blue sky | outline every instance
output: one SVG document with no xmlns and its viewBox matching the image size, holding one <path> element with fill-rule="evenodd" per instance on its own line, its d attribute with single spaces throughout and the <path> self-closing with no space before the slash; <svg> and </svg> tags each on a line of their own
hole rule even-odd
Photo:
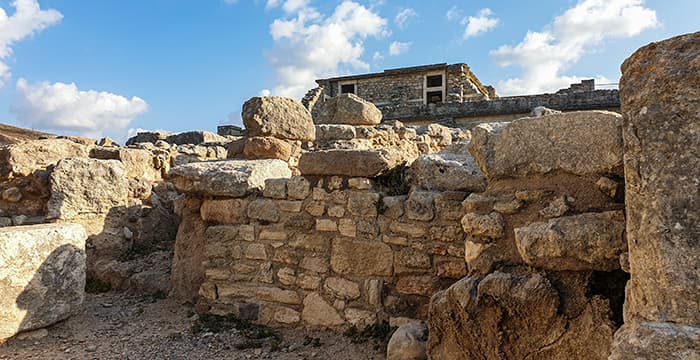
<svg viewBox="0 0 700 360">
<path fill-rule="evenodd" d="M 500 95 L 553 91 L 581 78 L 596 78 L 600 81 L 617 83 L 620 63 L 637 48 L 652 41 L 699 30 L 700 0 L 661 0 L 417 1 L 209 0 L 111 0 L 89 1 L 63 0 L 0 0 L 0 71 L 0 122 L 64 134 L 107 135 L 123 140 L 133 129 L 162 129 L 173 131 L 196 129 L 214 130 L 219 123 L 240 123 L 239 115 L 242 102 L 255 95 L 266 94 L 300 97 L 312 85 L 315 78 L 433 63 L 467 62 L 483 83 L 495 85 Z"/>
</svg>

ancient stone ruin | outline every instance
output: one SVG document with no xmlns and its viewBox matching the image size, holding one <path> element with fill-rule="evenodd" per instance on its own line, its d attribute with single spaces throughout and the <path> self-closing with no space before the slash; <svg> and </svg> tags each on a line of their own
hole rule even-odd
<svg viewBox="0 0 700 360">
<path fill-rule="evenodd" d="M 108 141 L 56 137 L 21 142 L 1 147 L 0 288 L 4 296 L 0 314 L 0 341 L 62 321 L 81 309 L 86 287 L 103 286 L 114 291 L 171 298 L 190 303 L 199 316 L 229 317 L 275 328 L 325 329 L 332 332 L 367 328 L 384 323 L 396 331 L 387 346 L 387 359 L 700 359 L 699 188 L 700 32 L 648 45 L 624 62 L 620 91 L 621 113 L 602 110 L 565 111 L 537 108 L 528 116 L 509 121 L 487 118 L 464 129 L 437 124 L 411 125 L 387 117 L 386 106 L 363 98 L 358 86 L 373 77 L 329 79 L 327 90 L 311 92 L 302 102 L 281 97 L 256 97 L 243 104 L 244 135 L 240 128 L 223 136 L 201 131 L 177 134 L 158 132 L 140 133 L 121 147 Z M 482 86 L 464 64 L 439 69 L 465 76 L 480 101 L 494 101 L 495 91 Z M 454 98 L 451 89 L 442 98 Z"/>
</svg>

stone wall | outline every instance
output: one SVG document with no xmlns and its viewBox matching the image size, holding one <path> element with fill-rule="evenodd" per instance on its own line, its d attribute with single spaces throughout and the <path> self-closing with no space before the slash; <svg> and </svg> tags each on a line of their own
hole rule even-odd
<svg viewBox="0 0 700 360">
<path fill-rule="evenodd" d="M 464 236 L 458 222 L 463 213 L 461 202 L 467 196 L 466 192 L 454 191 L 442 192 L 415 190 L 407 195 L 388 196 L 374 186 L 370 179 L 334 177 L 313 178 L 299 176 L 289 179 L 269 179 L 262 194 L 239 198 L 229 198 L 205 196 L 189 202 L 197 205 L 189 209 L 200 214 L 193 228 L 204 228 L 204 281 L 199 292 L 212 313 L 248 314 L 253 320 L 280 325 L 337 326 L 347 323 L 363 326 L 374 323 L 379 319 L 400 318 L 426 318 L 428 300 L 432 293 L 466 274 L 464 258 Z"/>
</svg>

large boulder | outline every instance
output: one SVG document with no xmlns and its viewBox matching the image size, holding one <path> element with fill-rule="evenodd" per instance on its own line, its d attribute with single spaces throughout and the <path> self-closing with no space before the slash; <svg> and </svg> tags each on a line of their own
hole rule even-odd
<svg viewBox="0 0 700 360">
<path fill-rule="evenodd" d="M 178 190 L 182 192 L 189 192 L 215 196 L 242 197 L 252 192 L 264 190 L 265 180 L 273 178 L 290 178 L 292 173 L 286 162 L 279 160 L 228 160 L 208 162 L 192 163 L 172 168 L 169 174 L 170 179 Z"/>
<path fill-rule="evenodd" d="M 327 100 L 320 104 L 320 108 L 315 119 L 317 124 L 335 124 L 358 125 L 376 125 L 380 123 L 382 119 L 382 113 L 375 105 L 353 94 L 342 94 Z"/>
<path fill-rule="evenodd" d="M 620 91 L 625 149 L 625 199 L 627 218 L 627 233 L 631 279 L 627 286 L 625 306 L 625 325 L 616 335 L 616 347 L 613 358 L 660 358 L 697 359 L 700 327 L 700 228 L 700 102 L 700 31 L 644 46 L 623 63 Z M 663 322 L 652 326 L 635 322 Z"/>
<path fill-rule="evenodd" d="M 75 224 L 43 224 L 39 225 L 0 228 L 0 303 L 0 342 L 20 332 L 45 327 L 67 318 L 82 304 L 84 296 L 86 264 L 85 249 L 86 233 L 82 226 Z"/>
<path fill-rule="evenodd" d="M 242 119 L 247 131 L 248 136 L 270 136 L 282 139 L 309 141 L 315 140 L 315 129 L 311 115 L 307 109 L 299 102 L 290 98 L 278 97 L 253 97 L 244 104 L 242 112 Z"/>
<path fill-rule="evenodd" d="M 244 157 L 248 159 L 277 159 L 287 161 L 290 159 L 293 149 L 292 145 L 287 141 L 271 137 L 248 137 L 245 142 L 243 152 Z"/>
<path fill-rule="evenodd" d="M 101 160 L 86 158 L 69 158 L 60 161 L 51 174 L 51 196 L 47 205 L 47 217 L 53 219 L 69 219 L 90 218 L 100 215 L 105 215 L 115 208 L 126 207 L 129 188 L 125 166 L 118 160 Z"/>
<path fill-rule="evenodd" d="M 367 150 L 341 149 L 317 151 L 304 153 L 300 158 L 298 167 L 302 175 L 311 175 L 361 177 L 374 177 L 380 175 L 401 164 L 403 157 L 397 150 L 393 149 Z"/>
<path fill-rule="evenodd" d="M 438 153 L 420 156 L 412 165 L 413 179 L 416 184 L 422 188 L 428 190 L 451 191 L 463 191 L 477 192 L 484 191 L 486 187 L 486 179 L 473 158 L 466 149 L 466 144 L 455 144 Z"/>
<path fill-rule="evenodd" d="M 546 278 L 539 274 L 523 274 L 495 272 L 483 278 L 472 276 L 464 278 L 445 290 L 435 294 L 431 300 L 429 325 L 430 329 L 427 350 L 428 357 L 435 360 L 486 359 L 608 359 L 615 325 L 608 318 L 609 309 L 608 301 L 596 296 L 589 300 L 579 293 L 585 293 L 585 287 L 564 295 Z"/>
<path fill-rule="evenodd" d="M 6 179 L 12 177 L 18 177 L 27 176 L 37 170 L 42 170 L 56 164 L 59 160 L 70 157 L 89 157 L 89 151 L 88 147 L 67 139 L 47 139 L 43 140 L 36 140 L 10 145 L 0 150 L 0 179 Z"/>
<path fill-rule="evenodd" d="M 469 148 L 484 174 L 490 179 L 517 177 L 561 171 L 577 175 L 613 174 L 622 175 L 622 153 L 621 116 L 616 113 L 604 111 L 582 111 L 548 115 L 535 118 L 522 118 L 509 123 L 482 124 L 472 129 L 472 138 Z"/>
<path fill-rule="evenodd" d="M 515 240 L 520 255 L 527 264 L 539 268 L 562 271 L 570 270 L 577 271 L 591 270 L 604 271 L 612 271 L 620 268 L 619 256 L 628 249 L 623 235 L 625 226 L 624 214 L 621 210 L 601 213 L 589 213 L 552 219 L 547 223 L 532 223 L 527 226 L 515 229 Z"/>
</svg>

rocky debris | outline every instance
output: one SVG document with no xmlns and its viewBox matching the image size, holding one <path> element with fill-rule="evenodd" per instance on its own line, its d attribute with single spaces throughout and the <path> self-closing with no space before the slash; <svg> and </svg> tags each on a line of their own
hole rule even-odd
<svg viewBox="0 0 700 360">
<path fill-rule="evenodd" d="M 466 143 L 461 144 L 454 144 L 440 152 L 433 154 L 423 155 L 414 161 L 411 167 L 414 183 L 422 188 L 427 190 L 450 191 L 484 191 L 486 186 L 486 180 L 473 157 L 466 150 Z"/>
<path fill-rule="evenodd" d="M 497 271 L 484 277 L 471 276 L 462 279 L 443 291 L 436 293 L 431 300 L 427 354 L 430 359 L 523 359 L 527 358 L 548 359 L 607 359 L 610 352 L 610 345 L 615 327 L 608 318 L 609 305 L 607 301 L 595 295 L 590 299 L 579 293 L 560 294 L 548 279 L 539 274 L 506 273 Z"/>
<path fill-rule="evenodd" d="M 401 164 L 403 156 L 393 149 L 367 150 L 339 150 L 328 150 L 309 152 L 303 154 L 300 159 L 298 167 L 302 175 L 325 175 L 329 176 L 333 175 L 355 177 L 375 177 Z"/>
<path fill-rule="evenodd" d="M 698 275 L 700 243 L 698 230 L 700 226 L 700 186 L 698 180 L 700 176 L 700 126 L 700 96 L 697 85 L 700 81 L 700 31 L 647 45 L 637 51 L 623 63 L 620 85 L 620 96 L 623 115 L 623 132 L 625 147 L 625 202 L 627 213 L 627 233 L 631 279 L 627 287 L 625 306 L 625 324 L 616 336 L 615 358 L 630 358 L 639 356 L 651 358 L 673 358 L 672 354 L 682 354 L 677 358 L 698 358 L 698 338 L 700 319 L 700 280 Z M 637 322 L 661 322 L 660 324 L 636 323 Z"/>
<path fill-rule="evenodd" d="M 616 333 L 612 354 L 608 360 L 644 359 L 673 360 L 692 360 L 700 358 L 700 329 L 696 326 L 690 326 L 665 322 L 634 322 L 626 325 Z"/>
<path fill-rule="evenodd" d="M 248 137 L 245 142 L 243 150 L 243 154 L 246 159 L 278 159 L 286 162 L 290 159 L 293 149 L 292 145 L 286 141 L 271 137 Z"/>
<path fill-rule="evenodd" d="M 332 327 L 342 325 L 344 321 L 333 306 L 326 301 L 319 293 L 311 293 L 305 297 L 303 302 L 304 308 L 301 314 L 301 318 L 307 325 L 325 327 Z"/>
<path fill-rule="evenodd" d="M 5 180 L 14 177 L 20 177 L 27 176 L 38 170 L 44 170 L 51 166 L 56 164 L 61 159 L 72 157 L 88 157 L 90 148 L 67 139 L 46 139 L 44 140 L 29 141 L 11 145 L 4 148 L 0 149 L 0 179 Z"/>
<path fill-rule="evenodd" d="M 582 111 L 549 115 L 536 118 L 524 118 L 508 123 L 481 124 L 472 130 L 472 138 L 469 148 L 484 174 L 489 178 L 521 177 L 538 174 L 544 174 L 561 171 L 577 175 L 606 174 L 622 175 L 622 156 L 621 115 L 612 112 L 600 111 Z"/>
<path fill-rule="evenodd" d="M 102 160 L 83 158 L 69 158 L 60 161 L 51 174 L 51 197 L 48 202 L 47 217 L 53 219 L 65 219 L 88 218 L 108 214 L 113 208 L 126 207 L 129 188 L 124 165 L 120 162 L 115 160 Z"/>
<path fill-rule="evenodd" d="M 263 191 L 266 179 L 291 177 L 291 171 L 286 163 L 280 160 L 228 160 L 220 161 L 193 163 L 176 167 L 170 170 L 170 179 L 179 191 L 219 196 L 242 197 L 254 191 Z"/>
<path fill-rule="evenodd" d="M 0 291 L 3 295 L 0 299 L 0 342 L 22 331 L 42 328 L 68 318 L 83 303 L 85 283 L 85 241 L 87 236 L 83 227 L 76 224 L 43 224 L 18 227 L 8 227 L 0 229 L 0 269 Z"/>
<path fill-rule="evenodd" d="M 295 100 L 282 97 L 254 97 L 249 100 L 243 105 L 242 118 L 249 137 L 264 136 L 269 136 L 281 139 L 308 141 L 313 141 L 315 138 L 315 129 L 311 115 L 309 112 L 302 104 Z"/>
<path fill-rule="evenodd" d="M 103 259 L 97 260 L 92 270 L 91 282 L 96 280 L 109 285 L 112 291 L 122 291 L 135 294 L 144 295 L 164 296 L 170 292 L 171 288 L 171 276 L 172 254 L 168 251 L 158 251 L 144 255 L 123 261 L 112 259 Z"/>
<path fill-rule="evenodd" d="M 318 104 L 319 108 L 314 119 L 317 124 L 335 124 L 358 125 L 376 125 L 380 123 L 382 118 L 382 113 L 375 105 L 353 94 L 341 94 Z"/>
<path fill-rule="evenodd" d="M 144 132 L 139 132 L 134 136 L 128 139 L 126 143 L 127 146 L 136 144 L 141 143 L 151 143 L 155 144 L 160 140 L 164 141 L 170 136 L 175 135 L 174 133 L 163 131 L 148 131 Z"/>
<path fill-rule="evenodd" d="M 620 268 L 619 258 L 621 253 L 626 251 L 627 247 L 623 234 L 625 226 L 624 215 L 622 211 L 600 213 L 589 213 L 552 219 L 547 223 L 533 223 L 525 227 L 515 229 L 515 239 L 518 250 L 524 261 L 528 264 L 535 267 L 558 271 L 581 271 L 585 270 L 612 271 Z"/>
<path fill-rule="evenodd" d="M 387 360 L 423 360 L 427 359 L 426 348 L 428 337 L 428 329 L 425 323 L 421 322 L 419 323 L 409 323 L 398 328 L 394 333 L 389 341 L 387 348 Z"/>
</svg>

